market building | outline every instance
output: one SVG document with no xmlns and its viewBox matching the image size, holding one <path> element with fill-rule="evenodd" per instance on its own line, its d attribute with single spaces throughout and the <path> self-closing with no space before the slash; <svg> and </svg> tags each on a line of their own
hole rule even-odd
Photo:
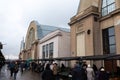
<svg viewBox="0 0 120 80">
<path fill-rule="evenodd" d="M 21 46 L 22 51 L 21 49 L 19 56 L 22 59 L 20 60 L 34 59 L 38 59 L 53 58 L 61 57 L 65 56 L 69 57 L 70 55 L 70 30 L 65 28 L 55 27 L 56 26 L 42 25 L 40 24 L 36 21 L 32 21 L 29 26 L 25 40 L 25 44 L 24 42 L 25 45 L 23 49 Z"/>
<path fill-rule="evenodd" d="M 119 54 L 120 52 L 120 36 L 119 38 L 120 32 L 120 0 L 80 0 L 80 3 L 78 9 L 77 14 L 71 18 L 69 23 L 71 31 L 71 55 L 74 56 L 80 56 L 103 55 L 110 54 L 108 55 L 115 54 Z M 106 70 L 111 71 L 112 69 L 111 65 L 115 65 L 114 66 L 115 69 L 117 65 L 120 65 L 120 62 L 118 61 L 114 61 L 114 64 L 111 63 L 111 61 L 106 61 L 102 60 L 104 61 L 93 61 L 87 62 L 93 64 L 93 63 L 101 66 L 105 66 Z"/>
</svg>

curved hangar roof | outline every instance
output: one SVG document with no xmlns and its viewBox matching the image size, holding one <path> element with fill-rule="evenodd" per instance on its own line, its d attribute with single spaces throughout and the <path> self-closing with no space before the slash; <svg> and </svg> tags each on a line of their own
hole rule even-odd
<svg viewBox="0 0 120 80">
<path fill-rule="evenodd" d="M 38 39 L 40 39 L 44 37 L 46 35 L 52 32 L 53 31 L 57 30 L 58 29 L 68 32 L 70 32 L 70 30 L 65 28 L 55 27 L 56 26 L 43 25 L 39 24 L 37 21 L 33 21 L 36 23 L 37 29 L 37 35 Z"/>
</svg>

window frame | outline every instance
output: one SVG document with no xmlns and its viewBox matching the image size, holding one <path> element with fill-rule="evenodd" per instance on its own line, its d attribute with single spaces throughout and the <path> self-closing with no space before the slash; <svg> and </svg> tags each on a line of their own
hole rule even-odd
<svg viewBox="0 0 120 80">
<path fill-rule="evenodd" d="M 107 28 L 102 30 L 102 33 L 103 37 L 102 35 L 103 41 L 103 54 L 115 54 L 116 52 L 116 45 L 115 34 L 115 30 L 114 26 Z M 110 35 L 108 34 L 110 34 L 109 31 L 109 30 L 113 28 L 114 30 L 114 34 Z M 114 42 L 115 43 L 111 44 L 113 42 L 110 42 L 110 38 L 113 37 L 114 39 L 113 38 Z M 113 47 L 115 48 L 114 51 L 110 49 L 113 49 L 112 47 L 115 46 Z"/>
<path fill-rule="evenodd" d="M 49 44 L 49 58 L 53 58 L 54 45 L 54 43 L 52 42 L 50 43 Z"/>
<path fill-rule="evenodd" d="M 106 4 L 107 5 L 103 6 L 103 0 L 102 0 L 101 11 L 101 15 L 104 16 L 108 15 L 108 14 L 116 9 L 115 0 L 113 1 L 115 2 L 113 2 L 109 4 L 108 5 L 108 0 L 106 0 Z M 113 5 L 114 7 L 115 8 L 110 8 L 110 7 Z M 109 11 L 109 7 L 110 9 Z M 105 11 L 103 11 L 104 9 Z M 106 7 L 106 10 L 105 9 Z"/>
<path fill-rule="evenodd" d="M 46 52 L 45 49 L 46 48 L 44 44 L 42 47 L 42 57 L 44 60 L 46 56 L 45 53 Z"/>
<path fill-rule="evenodd" d="M 49 48 L 48 44 L 47 43 L 46 46 L 46 57 L 50 57 L 48 56 Z"/>
</svg>

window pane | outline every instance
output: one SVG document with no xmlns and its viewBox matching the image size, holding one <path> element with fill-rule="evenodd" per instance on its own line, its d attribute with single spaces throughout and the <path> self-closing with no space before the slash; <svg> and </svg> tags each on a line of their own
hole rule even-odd
<svg viewBox="0 0 120 80">
<path fill-rule="evenodd" d="M 109 35 L 110 36 L 116 35 L 115 34 L 114 27 L 112 27 L 108 29 Z"/>
<path fill-rule="evenodd" d="M 109 5 L 108 8 L 108 13 L 109 13 L 115 10 L 115 4 L 111 4 L 113 5 Z"/>
<path fill-rule="evenodd" d="M 48 43 L 46 46 L 46 57 L 48 57 Z"/>
<path fill-rule="evenodd" d="M 102 16 L 104 16 L 108 14 L 107 7 L 106 7 L 102 9 Z"/>
<path fill-rule="evenodd" d="M 115 0 L 103 0 L 102 5 L 102 16 L 104 16 L 115 10 Z"/>
<path fill-rule="evenodd" d="M 110 4 L 115 2 L 115 0 L 107 0 L 107 4 L 110 5 Z"/>
<path fill-rule="evenodd" d="M 45 46 L 46 45 L 42 46 L 42 57 L 44 60 L 45 56 Z"/>
<path fill-rule="evenodd" d="M 116 53 L 116 49 L 115 45 L 111 45 L 110 48 L 110 54 L 115 54 Z"/>
<path fill-rule="evenodd" d="M 102 35 L 103 37 L 103 54 L 109 54 L 109 38 L 108 33 L 108 29 L 103 29 Z"/>
<path fill-rule="evenodd" d="M 49 44 L 49 57 L 52 58 L 53 58 L 53 42 Z"/>
<path fill-rule="evenodd" d="M 107 6 L 106 0 L 103 0 L 102 4 L 102 8 L 106 6 Z"/>
<path fill-rule="evenodd" d="M 115 44 L 115 36 L 111 36 L 113 37 L 109 37 L 109 45 L 114 44 Z"/>
</svg>

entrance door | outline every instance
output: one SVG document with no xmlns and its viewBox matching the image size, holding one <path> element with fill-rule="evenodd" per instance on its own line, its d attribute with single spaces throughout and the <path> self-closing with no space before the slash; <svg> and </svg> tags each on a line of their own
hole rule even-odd
<svg viewBox="0 0 120 80">
<path fill-rule="evenodd" d="M 116 72 L 117 71 L 116 67 L 117 69 L 117 64 L 116 60 L 110 60 L 108 61 L 104 61 L 105 70 L 108 71 L 112 72 Z"/>
<path fill-rule="evenodd" d="M 85 34 L 86 33 L 82 32 L 78 34 L 77 35 L 77 56 L 85 56 Z"/>
<path fill-rule="evenodd" d="M 115 31 L 113 26 L 102 30 L 103 42 L 103 55 L 106 54 L 111 55 L 112 54 L 116 54 L 116 48 L 115 35 Z M 112 70 L 116 71 L 117 63 L 117 61 L 113 60 L 109 60 L 111 61 L 104 61 L 104 65 L 106 70 L 109 71 L 114 71 Z"/>
</svg>

